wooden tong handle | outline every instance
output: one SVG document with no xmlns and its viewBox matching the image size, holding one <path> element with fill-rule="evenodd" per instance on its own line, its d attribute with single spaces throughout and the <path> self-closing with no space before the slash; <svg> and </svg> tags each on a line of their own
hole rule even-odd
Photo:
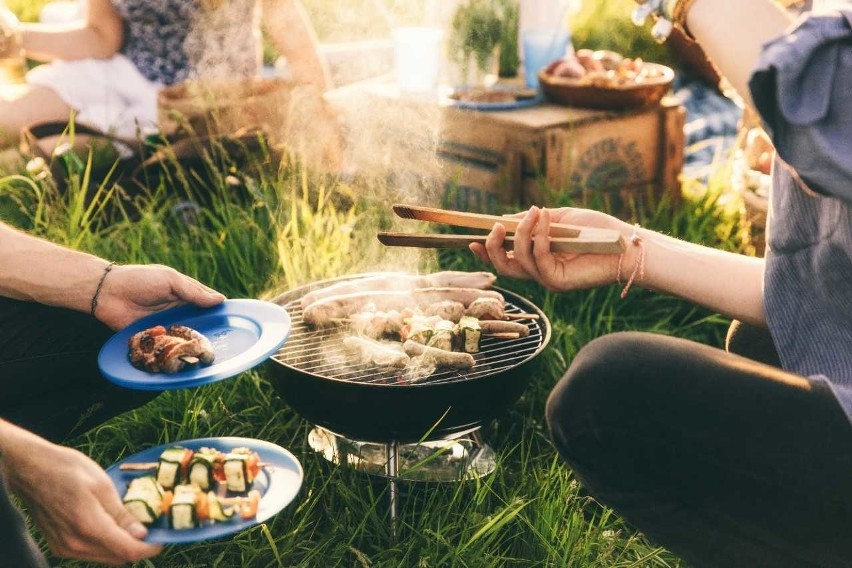
<svg viewBox="0 0 852 568">
<path fill-rule="evenodd" d="M 387 246 L 414 247 L 419 248 L 467 248 L 470 243 L 476 242 L 485 244 L 486 235 L 466 235 L 380 232 L 377 237 L 381 243 Z M 584 236 L 573 238 L 551 238 L 551 251 L 558 252 L 594 254 L 621 254 L 626 248 L 620 234 L 613 232 L 614 236 L 608 239 Z M 504 246 L 507 250 L 512 250 L 514 245 L 514 237 L 505 237 Z"/>
<path fill-rule="evenodd" d="M 515 232 L 521 219 L 509 217 L 453 211 L 412 205 L 394 204 L 391 209 L 400 217 L 406 219 L 425 221 L 460 227 L 481 229 L 490 231 L 497 222 L 501 223 L 509 233 Z M 581 236 L 595 236 L 607 239 L 617 233 L 610 230 L 577 226 L 565 224 L 552 223 L 550 227 L 550 236 L 555 237 L 575 238 Z"/>
</svg>

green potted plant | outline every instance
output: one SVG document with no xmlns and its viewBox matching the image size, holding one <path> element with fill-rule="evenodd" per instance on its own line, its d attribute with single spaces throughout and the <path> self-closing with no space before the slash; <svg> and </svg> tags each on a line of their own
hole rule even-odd
<svg viewBox="0 0 852 568">
<path fill-rule="evenodd" d="M 517 76 L 520 65 L 519 44 L 520 12 L 520 5 L 518 0 L 500 0 L 502 28 L 500 41 L 499 78 L 512 78 Z"/>
<path fill-rule="evenodd" d="M 448 41 L 448 58 L 458 67 L 457 83 L 468 85 L 482 85 L 488 83 L 488 76 L 496 75 L 496 56 L 503 32 L 503 24 L 500 17 L 500 5 L 503 0 L 468 0 L 458 6 L 453 16 Z"/>
</svg>

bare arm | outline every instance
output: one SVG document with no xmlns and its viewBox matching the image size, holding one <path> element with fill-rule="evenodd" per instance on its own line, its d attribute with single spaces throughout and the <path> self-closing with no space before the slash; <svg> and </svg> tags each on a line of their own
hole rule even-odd
<svg viewBox="0 0 852 568">
<path fill-rule="evenodd" d="M 163 547 L 142 542 L 148 531 L 123 506 L 121 499 L 107 474 L 93 461 L 78 451 L 56 445 L 0 419 L 0 449 L 2 474 L 13 491 L 24 500 L 34 521 L 41 529 L 53 553 L 59 556 L 113 565 L 136 561 L 159 554 Z"/>
<path fill-rule="evenodd" d="M 758 60 L 762 45 L 769 40 L 782 34 L 793 22 L 792 16 L 771 0 L 696 0 L 687 15 L 687 27 L 722 74 L 731 84 L 744 101 L 750 104 L 750 95 L 748 87 L 748 80 Z"/>
<path fill-rule="evenodd" d="M 263 0 L 263 18 L 265 27 L 270 39 L 278 51 L 285 57 L 297 83 L 312 85 L 325 92 L 332 87 L 329 71 L 326 63 L 319 52 L 316 34 L 301 3 L 297 0 Z"/>
<path fill-rule="evenodd" d="M 93 255 L 67 249 L 0 224 L 0 295 L 16 299 L 30 301 L 87 312 L 101 276 L 108 262 Z"/>
<path fill-rule="evenodd" d="M 113 329 L 120 329 L 144 316 L 187 303 L 203 307 L 213 307 L 225 299 L 223 295 L 195 280 L 169 267 L 158 265 L 132 265 L 116 266 L 104 277 L 108 262 L 96 256 L 62 247 L 13 229 L 0 222 L 0 295 L 17 299 L 67 308 L 86 313 L 91 311 L 93 298 L 100 282 L 104 278 L 95 314 L 99 320 Z"/>
<path fill-rule="evenodd" d="M 67 24 L 22 24 L 22 34 L 23 46 L 27 56 L 38 61 L 50 61 L 54 59 L 74 60 L 88 58 L 108 58 L 120 51 L 123 41 L 123 20 L 109 0 L 89 0 L 87 14 L 84 22 Z"/>
<path fill-rule="evenodd" d="M 649 230 L 639 229 L 637 233 L 642 240 L 642 246 L 629 245 L 622 260 L 622 287 L 637 265 L 641 267 L 640 252 L 644 251 L 644 277 L 637 280 L 637 285 L 683 298 L 730 317 L 758 326 L 766 326 L 763 310 L 763 259 L 748 257 L 678 240 Z M 490 233 L 484 246 L 474 243 L 470 248 L 484 261 L 490 263 L 503 275 L 535 280 L 551 290 L 559 292 L 584 289 L 613 284 L 617 279 L 619 255 L 603 255 L 551 253 L 548 235 L 551 222 L 564 223 L 619 231 L 629 244 L 634 229 L 631 225 L 601 212 L 585 209 L 564 208 L 552 210 L 532 208 L 523 218 L 515 234 L 514 253 L 510 255 L 502 248 L 506 229 L 499 225 Z"/>
<path fill-rule="evenodd" d="M 675 295 L 722 314 L 749 324 L 764 327 L 766 323 L 763 308 L 763 259 L 723 251 L 682 241 L 641 228 L 638 232 L 642 238 L 645 249 L 645 278 L 638 284 L 646 288 Z M 630 270 L 638 260 L 638 247 L 631 246 L 624 262 L 626 270 Z"/>
</svg>

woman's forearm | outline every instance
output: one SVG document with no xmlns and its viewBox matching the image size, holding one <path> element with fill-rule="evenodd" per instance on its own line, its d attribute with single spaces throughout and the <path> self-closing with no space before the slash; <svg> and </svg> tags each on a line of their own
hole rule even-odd
<svg viewBox="0 0 852 568">
<path fill-rule="evenodd" d="M 644 249 L 644 268 L 645 276 L 638 284 L 646 288 L 674 295 L 685 299 L 732 318 L 757 326 L 766 327 L 763 306 L 763 259 L 718 250 L 675 239 L 652 231 L 638 229 Z M 639 246 L 629 246 L 624 265 L 631 268 L 638 262 Z"/>
<path fill-rule="evenodd" d="M 16 299 L 37 302 L 48 305 L 63 307 L 83 312 L 90 311 L 91 302 L 108 262 L 96 256 L 68 249 L 0 224 L 0 295 Z"/>
<path fill-rule="evenodd" d="M 792 16 L 785 11 L 772 0 L 696 0 L 687 14 L 686 22 L 689 30 L 722 74 L 731 84 L 744 101 L 750 103 L 748 80 L 758 60 L 763 44 L 784 32 L 793 22 Z"/>
<path fill-rule="evenodd" d="M 321 91 L 325 91 L 331 88 L 332 84 L 327 64 L 320 55 L 317 37 L 304 8 L 298 0 L 265 0 L 262 5 L 264 16 L 264 24 L 270 39 L 274 46 L 287 60 L 294 81 L 301 84 L 313 85 Z"/>
<path fill-rule="evenodd" d="M 56 59 L 71 60 L 90 58 L 107 58 L 115 54 L 120 46 L 109 42 L 96 30 L 85 24 L 35 24 L 27 23 L 22 25 L 22 35 L 23 47 L 28 58 L 44 62 Z"/>
<path fill-rule="evenodd" d="M 121 48 L 123 41 L 123 21 L 110 0 L 89 0 L 85 22 L 64 24 L 38 24 L 26 23 L 21 26 L 23 47 L 28 57 L 36 60 L 45 61 L 56 59 L 73 60 L 89 58 L 107 58 L 117 53 Z"/>
</svg>

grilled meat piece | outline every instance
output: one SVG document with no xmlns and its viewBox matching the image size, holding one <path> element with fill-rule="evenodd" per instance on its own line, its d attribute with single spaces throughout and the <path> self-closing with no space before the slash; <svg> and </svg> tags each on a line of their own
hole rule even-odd
<svg viewBox="0 0 852 568">
<path fill-rule="evenodd" d="M 200 349 L 200 354 L 196 356 L 205 364 L 209 364 L 213 362 L 215 355 L 211 342 L 201 333 L 189 327 L 181 325 L 175 324 L 168 327 L 168 334 L 189 341 L 195 341 Z"/>
<path fill-rule="evenodd" d="M 178 373 L 194 358 L 206 364 L 212 363 L 215 358 L 215 354 L 212 345 L 207 338 L 195 330 L 185 326 L 173 325 L 168 330 L 161 326 L 157 326 L 134 334 L 129 341 L 129 358 L 134 367 L 153 373 Z"/>
</svg>

